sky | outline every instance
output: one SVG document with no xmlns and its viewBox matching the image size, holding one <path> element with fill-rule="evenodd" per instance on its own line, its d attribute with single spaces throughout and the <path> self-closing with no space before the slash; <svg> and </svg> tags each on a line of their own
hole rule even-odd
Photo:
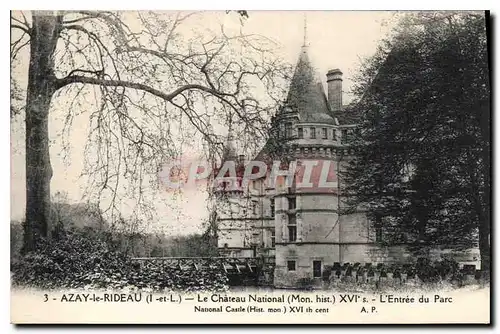
<svg viewBox="0 0 500 334">
<path fill-rule="evenodd" d="M 327 70 L 338 67 L 344 74 L 343 89 L 345 93 L 344 105 L 352 99 L 349 90 L 352 83 L 351 79 L 363 58 L 370 56 L 375 52 L 378 42 L 388 34 L 394 21 L 392 12 L 382 12 L 316 11 L 312 12 L 280 11 L 255 12 L 251 11 L 248 18 L 242 21 L 238 15 L 221 15 L 221 13 L 209 13 L 199 16 L 198 25 L 209 27 L 221 21 L 230 28 L 238 29 L 242 26 L 243 32 L 263 35 L 277 42 L 279 46 L 275 52 L 286 61 L 293 64 L 297 61 L 305 35 L 311 61 L 325 84 Z M 63 159 L 59 141 L 62 128 L 61 115 L 64 115 L 64 107 L 57 107 L 50 121 L 51 145 L 51 157 L 54 174 L 51 185 L 51 193 L 65 192 L 70 202 L 82 202 L 84 181 L 79 177 L 83 167 L 83 150 L 88 130 L 88 117 L 85 119 L 85 111 L 96 107 L 91 102 L 82 106 L 82 117 L 75 119 L 73 130 L 70 137 L 72 148 L 68 159 Z M 158 219 L 148 227 L 154 230 L 160 230 L 169 235 L 187 234 L 200 231 L 201 223 L 208 215 L 206 208 L 206 193 L 191 188 L 178 197 L 166 192 L 158 201 L 157 206 Z M 18 119 L 11 123 L 11 217 L 14 221 L 23 218 L 25 209 L 24 134 L 22 122 Z M 26 81 L 27 72 L 25 67 L 21 67 L 16 73 L 22 83 Z M 29 56 L 25 52 L 24 59 Z"/>
</svg>

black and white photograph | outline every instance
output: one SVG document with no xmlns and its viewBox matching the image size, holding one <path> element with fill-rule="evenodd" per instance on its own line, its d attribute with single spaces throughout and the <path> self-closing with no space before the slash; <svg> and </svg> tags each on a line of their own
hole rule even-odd
<svg viewBox="0 0 500 334">
<path fill-rule="evenodd" d="M 156 324 L 434 324 L 451 323 L 490 324 L 492 184 L 491 61 L 492 18 L 489 11 L 264 11 L 242 10 L 195 11 L 15 10 L 10 12 L 10 244 L 11 322 L 15 324 L 65 323 Z"/>
</svg>

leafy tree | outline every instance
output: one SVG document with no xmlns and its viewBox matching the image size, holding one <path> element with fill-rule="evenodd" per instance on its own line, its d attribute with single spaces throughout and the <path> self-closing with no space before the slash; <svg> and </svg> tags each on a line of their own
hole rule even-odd
<svg viewBox="0 0 500 334">
<path fill-rule="evenodd" d="M 384 41 L 375 56 L 365 63 L 358 78 L 355 92 L 360 98 L 356 108 L 361 115 L 360 130 L 353 143 L 356 150 L 350 165 L 342 175 L 346 184 L 347 212 L 364 207 L 374 222 L 381 225 L 388 242 L 407 242 L 415 251 L 427 247 L 467 248 L 479 244 L 483 269 L 488 270 L 490 261 L 489 235 L 490 230 L 490 84 L 487 47 L 486 22 L 484 13 L 460 13 L 446 12 L 409 15 L 403 19 L 393 38 Z"/>
<path fill-rule="evenodd" d="M 105 212 L 119 213 L 120 189 L 125 188 L 127 195 L 137 199 L 139 209 L 148 209 L 151 203 L 146 200 L 144 185 L 155 181 L 155 177 L 164 162 L 178 154 L 173 138 L 175 132 L 189 131 L 202 137 L 206 145 L 209 158 L 214 156 L 223 143 L 212 123 L 224 120 L 228 112 L 234 115 L 233 123 L 240 126 L 240 138 L 264 133 L 268 113 L 273 109 L 281 77 L 286 73 L 286 66 L 272 54 L 276 44 L 261 36 L 244 34 L 240 31 L 226 31 L 223 26 L 211 30 L 196 23 L 198 14 L 142 12 L 78 11 L 35 11 L 30 13 L 11 12 L 11 59 L 14 72 L 24 59 L 21 55 L 29 49 L 28 80 L 23 104 L 21 96 L 22 87 L 14 74 L 11 82 L 13 105 L 11 115 L 23 114 L 25 118 L 26 160 L 26 198 L 25 251 L 34 250 L 39 240 L 50 236 L 50 182 L 53 174 L 50 160 L 49 121 L 51 111 L 58 107 L 67 109 L 64 133 L 67 141 L 76 114 L 86 112 L 90 114 L 90 130 L 84 174 L 90 177 L 88 196 L 95 196 L 98 203 L 106 197 L 112 200 Z M 237 15 L 247 16 L 246 11 L 238 11 Z M 267 99 L 261 99 L 267 92 Z M 94 104 L 87 101 L 94 98 Z"/>
</svg>

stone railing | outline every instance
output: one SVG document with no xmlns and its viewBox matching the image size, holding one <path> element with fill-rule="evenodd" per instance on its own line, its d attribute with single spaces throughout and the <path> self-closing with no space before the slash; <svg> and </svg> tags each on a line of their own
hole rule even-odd
<svg viewBox="0 0 500 334">
<path fill-rule="evenodd" d="M 393 265 L 368 263 L 363 264 L 359 263 L 352 264 L 348 263 L 341 264 L 335 262 L 333 266 L 325 266 L 322 278 L 322 288 L 348 287 L 354 288 L 361 287 L 368 288 L 399 287 L 416 287 L 436 284 L 445 282 L 459 286 L 484 282 L 480 271 L 473 265 L 464 265 L 461 267 L 456 263 L 447 261 L 432 263 L 420 262 L 409 264 Z M 311 287 L 317 287 L 319 283 L 312 280 L 304 283 L 305 288 L 309 283 Z"/>
</svg>

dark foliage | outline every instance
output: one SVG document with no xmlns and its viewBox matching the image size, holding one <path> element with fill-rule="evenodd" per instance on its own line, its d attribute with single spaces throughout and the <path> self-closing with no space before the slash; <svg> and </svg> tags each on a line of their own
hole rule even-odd
<svg viewBox="0 0 500 334">
<path fill-rule="evenodd" d="M 366 207 L 369 218 L 383 230 L 385 241 L 410 244 L 415 252 L 424 247 L 442 246 L 463 249 L 480 245 L 483 269 L 489 268 L 490 142 L 490 94 L 485 17 L 480 13 L 459 14 L 451 13 L 422 13 L 404 21 L 394 39 L 385 41 L 376 55 L 366 64 L 357 83 L 356 92 L 360 98 L 356 107 L 362 116 L 360 129 L 353 137 L 353 147 L 356 152 L 347 171 L 341 175 L 346 185 L 345 192 L 351 195 L 347 201 L 347 212 Z"/>
</svg>

